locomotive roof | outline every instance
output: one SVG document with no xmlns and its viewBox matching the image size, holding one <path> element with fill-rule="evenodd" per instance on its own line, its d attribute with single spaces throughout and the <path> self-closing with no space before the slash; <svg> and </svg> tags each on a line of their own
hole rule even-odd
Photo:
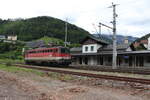
<svg viewBox="0 0 150 100">
<path fill-rule="evenodd" d="M 50 47 L 46 48 L 48 47 L 43 48 L 39 48 L 27 50 L 28 51 L 40 50 L 44 50 L 45 48 L 45 50 L 50 49 L 63 48 L 67 48 L 62 46 L 58 46 L 56 47 Z"/>
</svg>

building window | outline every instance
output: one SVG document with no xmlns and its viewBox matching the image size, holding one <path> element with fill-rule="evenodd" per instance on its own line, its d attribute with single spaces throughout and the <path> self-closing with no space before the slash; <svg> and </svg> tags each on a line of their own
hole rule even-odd
<svg viewBox="0 0 150 100">
<path fill-rule="evenodd" d="M 88 47 L 85 47 L 85 51 L 88 51 Z"/>
<path fill-rule="evenodd" d="M 91 46 L 91 51 L 94 51 L 94 46 Z"/>
</svg>

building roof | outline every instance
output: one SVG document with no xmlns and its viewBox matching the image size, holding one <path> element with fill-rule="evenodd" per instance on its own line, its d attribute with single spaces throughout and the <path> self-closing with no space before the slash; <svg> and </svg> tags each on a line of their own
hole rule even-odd
<svg viewBox="0 0 150 100">
<path fill-rule="evenodd" d="M 83 39 L 80 43 L 82 43 L 86 41 L 88 38 L 89 40 L 89 38 L 94 40 L 99 43 L 106 44 L 110 44 L 111 42 L 107 40 L 111 40 L 107 38 L 102 36 L 96 37 L 92 35 L 88 35 L 87 37 Z"/>
<path fill-rule="evenodd" d="M 80 52 L 81 51 L 82 53 L 82 47 L 75 47 L 73 48 L 70 49 L 71 53 L 72 51 L 75 52 Z"/>
<path fill-rule="evenodd" d="M 140 42 L 142 40 L 148 39 L 150 37 L 150 33 L 149 33 L 145 35 L 140 38 L 137 39 L 132 43 L 136 42 Z"/>
<path fill-rule="evenodd" d="M 117 50 L 121 49 L 125 49 L 124 50 L 128 48 L 130 44 L 117 44 Z M 112 50 L 113 49 L 113 45 L 111 44 L 112 45 L 107 45 L 102 48 L 98 49 L 101 50 Z"/>
<path fill-rule="evenodd" d="M 150 50 L 143 50 L 139 51 L 129 51 L 122 53 L 125 54 L 150 54 Z"/>
<path fill-rule="evenodd" d="M 105 52 L 93 53 L 78 53 L 70 54 L 73 56 L 88 56 L 101 55 L 112 55 L 112 51 L 103 51 Z M 127 54 L 131 55 L 142 54 L 146 54 L 144 55 L 150 54 L 150 51 L 146 50 L 141 50 L 143 51 L 118 51 L 117 54 L 120 55 L 127 55 Z"/>
<path fill-rule="evenodd" d="M 148 44 L 148 38 L 150 37 L 150 33 L 148 34 L 147 34 L 143 36 L 142 37 L 137 39 L 133 42 L 132 43 L 130 46 L 131 47 L 133 51 L 144 50 L 148 49 L 146 48 L 145 48 L 144 44 Z"/>
<path fill-rule="evenodd" d="M 38 41 L 27 42 L 26 45 L 27 47 L 32 48 L 41 47 L 45 46 L 45 45 L 44 41 L 40 40 Z"/>
</svg>

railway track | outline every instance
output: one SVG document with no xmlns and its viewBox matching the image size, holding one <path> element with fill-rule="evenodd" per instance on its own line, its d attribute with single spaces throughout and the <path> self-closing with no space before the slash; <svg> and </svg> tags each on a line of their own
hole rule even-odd
<svg viewBox="0 0 150 100">
<path fill-rule="evenodd" d="M 121 81 L 130 82 L 137 83 L 146 84 L 150 85 L 150 79 L 137 78 L 129 77 L 116 76 L 112 75 L 114 76 L 110 75 L 107 75 L 97 74 L 85 72 L 81 72 L 73 70 L 69 70 L 65 69 L 64 70 L 57 68 L 44 67 L 36 66 L 27 65 L 15 64 L 15 66 L 27 68 L 29 68 L 45 71 L 55 72 L 59 73 L 68 74 L 74 75 L 83 76 L 95 78 L 98 78 L 110 80 Z"/>
<path fill-rule="evenodd" d="M 139 74 L 146 75 L 150 75 L 150 68 L 135 67 L 135 68 L 130 67 L 124 68 L 126 67 L 119 67 L 116 69 L 112 69 L 112 67 L 108 67 L 96 66 L 70 66 L 70 68 L 76 69 L 89 70 L 98 71 L 107 72 L 111 72 L 126 73 Z"/>
<path fill-rule="evenodd" d="M 150 75 L 150 68 L 142 67 L 119 67 L 116 69 L 112 69 L 112 67 L 111 66 L 107 67 L 109 66 L 86 66 L 88 65 L 84 66 L 78 66 L 72 65 L 67 68 L 71 69 L 86 70 L 90 71 L 88 70 L 94 71 L 109 72 L 125 73 L 137 74 L 146 75 Z M 25 64 L 23 63 L 13 63 L 16 64 Z M 58 67 L 59 66 L 55 66 L 55 68 L 60 68 L 60 66 Z M 63 67 L 62 65 L 61 68 L 66 68 L 66 66 Z M 6 63 L 1 63 L 4 64 Z M 48 64 L 47 66 L 49 66 Z"/>
</svg>

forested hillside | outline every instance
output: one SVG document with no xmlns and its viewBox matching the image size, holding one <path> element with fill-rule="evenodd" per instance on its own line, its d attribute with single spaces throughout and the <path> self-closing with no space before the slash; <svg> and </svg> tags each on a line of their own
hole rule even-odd
<svg viewBox="0 0 150 100">
<path fill-rule="evenodd" d="M 24 41 L 30 41 L 38 39 L 44 37 L 42 36 L 47 36 L 57 38 L 63 40 L 64 40 L 65 32 L 65 22 L 61 20 L 52 17 L 44 16 L 40 16 L 42 17 L 38 17 L 26 19 L 19 19 L 11 20 L 13 19 L 3 20 L 1 18 L 0 23 L 0 34 L 8 35 L 9 34 L 13 34 L 17 35 L 19 40 Z M 68 22 L 68 41 L 72 43 L 77 43 L 82 39 L 89 34 L 88 32 L 72 24 L 69 24 Z"/>
<path fill-rule="evenodd" d="M 5 58 L 10 59 L 22 59 L 23 58 L 22 53 L 22 48 L 23 48 L 25 44 L 21 42 L 19 42 L 19 41 L 14 43 L 12 42 L 8 43 L 10 42 L 0 42 L 0 59 L 7 59 Z"/>
</svg>

